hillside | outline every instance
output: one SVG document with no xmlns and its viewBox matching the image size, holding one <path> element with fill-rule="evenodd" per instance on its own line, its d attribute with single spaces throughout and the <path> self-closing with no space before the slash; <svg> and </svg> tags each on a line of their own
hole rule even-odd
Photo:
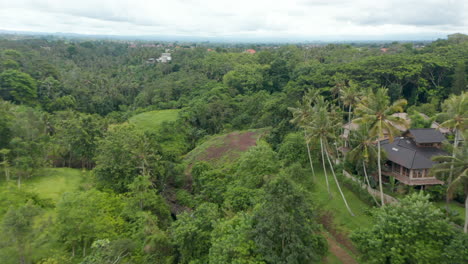
<svg viewBox="0 0 468 264">
<path fill-rule="evenodd" d="M 185 160 L 189 166 L 198 161 L 206 161 L 214 166 L 226 164 L 226 162 L 234 162 L 240 155 L 251 147 L 256 145 L 257 140 L 267 131 L 264 129 L 257 129 L 259 130 L 237 131 L 226 134 L 217 135 L 210 137 L 186 155 Z"/>
<path fill-rule="evenodd" d="M 129 122 L 133 124 L 138 128 L 144 130 L 150 130 L 152 131 L 157 130 L 162 123 L 176 121 L 178 117 L 179 109 L 170 109 L 166 110 L 157 110 L 145 112 L 136 115 L 130 118 Z"/>
</svg>

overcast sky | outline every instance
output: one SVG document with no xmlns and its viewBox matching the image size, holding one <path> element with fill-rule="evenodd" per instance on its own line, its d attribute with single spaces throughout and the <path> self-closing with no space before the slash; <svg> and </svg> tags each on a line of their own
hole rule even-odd
<svg viewBox="0 0 468 264">
<path fill-rule="evenodd" d="M 317 39 L 324 38 L 347 39 L 359 36 L 374 39 L 388 39 L 387 36 L 409 36 L 413 35 L 442 36 L 455 32 L 468 33 L 468 1 L 460 0 L 287 0 L 280 1 L 271 0 L 130 0 L 0 0 L 0 29 L 5 30 L 90 34 L 127 35 L 166 35 L 208 37 L 237 37 L 241 38 L 250 37 L 295 37 Z"/>
</svg>

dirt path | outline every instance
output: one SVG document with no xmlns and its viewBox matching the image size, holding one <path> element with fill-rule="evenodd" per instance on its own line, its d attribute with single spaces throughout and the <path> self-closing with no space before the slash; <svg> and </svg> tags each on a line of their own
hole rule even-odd
<svg viewBox="0 0 468 264">
<path fill-rule="evenodd" d="M 330 234 L 326 234 L 326 238 L 328 243 L 330 252 L 335 256 L 344 264 L 358 264 L 358 262 L 345 250 L 339 246 L 339 245 Z"/>
</svg>

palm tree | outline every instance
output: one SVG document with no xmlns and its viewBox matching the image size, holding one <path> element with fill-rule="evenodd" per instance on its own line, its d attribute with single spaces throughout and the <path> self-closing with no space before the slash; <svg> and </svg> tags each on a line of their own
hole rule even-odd
<svg viewBox="0 0 468 264">
<path fill-rule="evenodd" d="M 455 138 L 454 142 L 453 147 L 452 157 L 455 158 L 455 153 L 458 146 L 460 137 L 466 129 L 468 116 L 468 102 L 467 98 L 468 96 L 468 92 L 465 92 L 458 96 L 452 95 L 445 101 L 443 105 L 443 109 L 445 110 L 445 114 L 450 118 L 439 126 L 449 128 L 455 130 Z M 448 183 L 449 185 L 452 181 L 452 174 L 453 167 L 451 167 L 451 171 L 449 172 Z"/>
<path fill-rule="evenodd" d="M 289 121 L 294 124 L 295 124 L 304 129 L 304 139 L 306 143 L 307 149 L 307 154 L 309 158 L 310 169 L 312 170 L 312 177 L 315 178 L 315 173 L 314 166 L 312 162 L 312 158 L 310 153 L 310 149 L 309 142 L 310 144 L 310 139 L 307 134 L 307 128 L 310 123 L 310 119 L 312 115 L 312 103 L 314 99 L 318 94 L 318 90 L 309 90 L 302 98 L 302 104 L 297 108 L 289 107 L 288 110 L 292 112 L 294 118 Z"/>
<path fill-rule="evenodd" d="M 384 202 L 381 167 L 381 142 L 384 138 L 385 134 L 387 135 L 390 141 L 393 141 L 394 136 L 400 132 L 396 127 L 397 126 L 409 127 L 407 123 L 404 119 L 391 115 L 396 112 L 402 112 L 404 107 L 408 102 L 404 99 L 398 100 L 391 104 L 388 94 L 388 89 L 381 87 L 374 93 L 372 92 L 358 104 L 356 110 L 359 117 L 352 121 L 360 125 L 367 125 L 369 128 L 369 136 L 373 139 L 377 140 L 378 149 L 377 151 L 378 159 L 377 163 L 378 167 L 379 182 L 379 186 L 381 198 L 381 206 L 384 206 Z"/>
<path fill-rule="evenodd" d="M 348 106 L 348 121 L 346 122 L 351 122 L 352 118 L 352 109 L 360 100 L 361 93 L 359 91 L 357 85 L 356 85 L 351 81 L 350 80 L 349 85 L 350 86 L 345 86 L 341 88 L 340 93 L 340 99 L 343 104 L 343 106 Z M 347 143 L 347 140 L 345 140 L 345 147 Z M 351 129 L 350 132 L 351 134 Z M 348 137 L 349 139 L 349 134 Z"/>
<path fill-rule="evenodd" d="M 374 142 L 367 136 L 368 128 L 365 126 L 361 126 L 353 135 L 350 139 L 350 145 L 354 147 L 346 154 L 346 158 L 353 164 L 362 164 L 363 171 L 366 184 L 370 187 L 370 183 L 367 171 L 368 164 L 376 163 L 377 159 L 377 151 Z M 376 204 L 379 204 L 373 195 L 372 196 Z"/>
<path fill-rule="evenodd" d="M 330 104 L 321 96 L 317 96 L 314 101 L 314 105 L 312 109 L 313 114 L 309 128 L 311 133 L 319 138 L 320 142 L 323 169 L 326 179 L 328 193 L 331 195 L 329 186 L 328 177 L 325 161 L 325 156 L 327 160 L 331 171 L 341 196 L 349 213 L 353 216 L 354 215 L 349 206 L 340 186 L 333 167 L 330 157 L 331 147 L 330 149 L 329 139 L 336 139 L 336 133 L 341 125 L 339 114 L 337 112 L 336 107 Z"/>
<path fill-rule="evenodd" d="M 466 197 L 465 200 L 465 215 L 464 232 L 467 233 L 468 231 L 468 144 L 463 144 L 462 149 L 454 149 L 453 155 L 441 156 L 432 157 L 434 161 L 440 162 L 432 168 L 430 173 L 433 175 L 442 175 L 448 172 L 453 174 L 454 178 L 452 182 L 448 184 L 447 194 L 448 200 L 453 194 L 457 187 L 462 186 Z"/>
<path fill-rule="evenodd" d="M 314 99 L 318 94 L 318 90 L 309 90 L 303 97 L 302 104 L 297 108 L 287 108 L 293 113 L 293 119 L 290 120 L 290 122 L 295 124 L 304 129 L 304 137 L 306 144 L 308 155 L 309 161 L 313 176 L 315 179 L 315 173 L 311 156 L 310 149 L 310 139 L 307 133 L 307 128 L 311 118 L 312 114 L 312 103 Z"/>
</svg>

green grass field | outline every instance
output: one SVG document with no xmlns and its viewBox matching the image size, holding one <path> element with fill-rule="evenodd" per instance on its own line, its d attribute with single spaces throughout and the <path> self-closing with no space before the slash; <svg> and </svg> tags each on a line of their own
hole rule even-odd
<svg viewBox="0 0 468 264">
<path fill-rule="evenodd" d="M 129 119 L 129 122 L 133 124 L 138 128 L 145 130 L 157 130 L 163 122 L 169 122 L 176 121 L 178 117 L 178 113 L 180 112 L 180 109 L 170 109 L 166 110 L 158 110 L 146 112 L 141 113 L 134 116 Z"/>
<path fill-rule="evenodd" d="M 53 200 L 55 204 L 60 198 L 63 193 L 77 190 L 84 180 L 86 178 L 87 172 L 83 172 L 79 169 L 63 168 L 49 168 L 41 170 L 40 175 L 32 178 L 23 182 L 22 186 L 25 190 L 37 193 L 41 198 Z"/>
<path fill-rule="evenodd" d="M 313 186 L 313 199 L 322 207 L 326 210 L 331 211 L 334 215 L 335 223 L 349 231 L 368 225 L 371 221 L 371 217 L 367 213 L 371 207 L 362 201 L 351 191 L 342 185 L 340 185 L 351 209 L 355 216 L 351 216 L 347 210 L 331 173 L 329 176 L 330 189 L 332 196 L 331 200 L 328 194 L 327 190 L 325 177 L 322 170 L 317 171 L 318 167 L 319 166 L 315 165 L 317 179 L 311 183 Z"/>
</svg>

